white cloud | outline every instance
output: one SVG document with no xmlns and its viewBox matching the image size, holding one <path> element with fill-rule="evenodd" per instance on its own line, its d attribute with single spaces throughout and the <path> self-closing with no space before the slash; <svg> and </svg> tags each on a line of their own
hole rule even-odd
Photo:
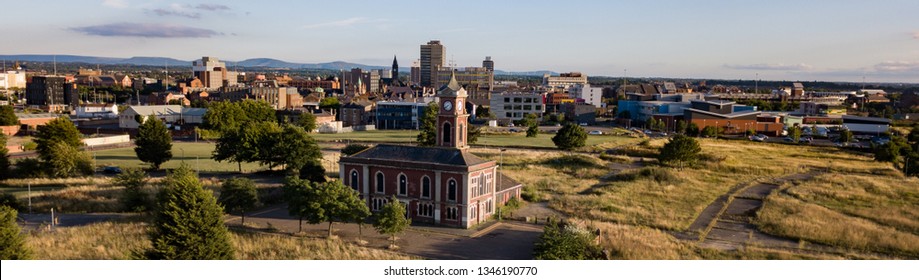
<svg viewBox="0 0 919 280">
<path fill-rule="evenodd" d="M 919 61 L 885 61 L 874 66 L 875 70 L 879 72 L 915 72 L 919 73 Z"/>
<path fill-rule="evenodd" d="M 780 64 L 759 64 L 737 65 L 724 65 L 724 67 L 732 69 L 745 70 L 752 70 L 775 71 L 804 71 L 813 69 L 814 67 L 810 65 L 802 63 L 796 64 Z"/>
<path fill-rule="evenodd" d="M 313 24 L 305 25 L 300 28 L 304 29 L 311 29 L 331 27 L 346 27 L 358 24 L 369 22 L 368 18 L 360 17 L 355 17 L 342 20 L 327 22 Z"/>
<path fill-rule="evenodd" d="M 128 3 L 124 0 L 103 0 L 103 1 L 102 5 L 105 6 L 115 8 L 126 8 L 128 7 Z"/>
</svg>

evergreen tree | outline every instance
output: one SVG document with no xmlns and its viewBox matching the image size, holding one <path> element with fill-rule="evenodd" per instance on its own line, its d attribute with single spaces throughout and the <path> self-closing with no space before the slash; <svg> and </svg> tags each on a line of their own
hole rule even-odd
<svg viewBox="0 0 919 280">
<path fill-rule="evenodd" d="M 152 208 L 152 202 L 148 194 L 145 190 L 147 182 L 147 175 L 143 170 L 135 168 L 129 168 L 124 170 L 124 172 L 116 176 L 112 182 L 116 185 L 122 186 L 126 189 L 122 192 L 121 201 L 126 211 L 139 212 L 143 212 Z"/>
<path fill-rule="evenodd" d="M 134 150 L 139 160 L 149 164 L 153 170 L 159 170 L 161 164 L 172 158 L 172 137 L 170 133 L 163 122 L 153 116 L 149 116 L 138 128 L 138 133 L 135 142 L 136 146 Z"/>
<path fill-rule="evenodd" d="M 259 204 L 257 191 L 255 183 L 251 179 L 245 178 L 231 178 L 223 181 L 218 201 L 224 208 L 227 213 L 239 213 L 241 216 L 241 221 L 244 226 L 245 223 L 245 213 L 254 209 Z"/>
<path fill-rule="evenodd" d="M 38 127 L 34 141 L 37 145 L 37 151 L 41 159 L 47 161 L 49 160 L 56 144 L 61 143 L 76 148 L 83 146 L 81 133 L 77 130 L 76 126 L 66 117 L 61 117 L 51 121 L 44 125 Z"/>
<path fill-rule="evenodd" d="M 420 119 L 420 129 L 419 133 L 416 138 L 419 146 L 433 146 L 436 144 L 437 130 L 436 124 L 437 118 L 437 114 L 439 109 L 437 103 L 432 102 L 425 108 L 424 115 Z"/>
<path fill-rule="evenodd" d="M 698 142 L 694 139 L 690 137 L 677 134 L 660 149 L 659 160 L 662 163 L 678 162 L 679 168 L 682 169 L 684 163 L 691 163 L 695 161 L 701 151 L 701 148 Z"/>
<path fill-rule="evenodd" d="M 390 235 L 391 246 L 395 245 L 395 235 L 407 229 L 411 222 L 406 217 L 406 210 L 404 205 L 394 196 L 390 200 L 390 202 L 384 205 L 381 210 L 374 214 L 375 218 L 374 225 L 373 225 L 380 234 Z"/>
<path fill-rule="evenodd" d="M 572 123 L 566 125 L 561 129 L 557 133 L 552 139 L 553 143 L 559 148 L 565 150 L 572 150 L 576 148 L 582 147 L 586 145 L 587 134 L 583 127 Z"/>
<path fill-rule="evenodd" d="M 0 259 L 5 260 L 23 260 L 31 258 L 31 253 L 26 244 L 20 228 L 16 222 L 17 215 L 17 211 L 10 207 L 4 205 L 0 205 Z"/>
<path fill-rule="evenodd" d="M 537 137 L 538 133 L 538 126 L 536 125 L 530 125 L 527 130 L 526 133 L 526 137 Z"/>
<path fill-rule="evenodd" d="M 919 124 L 914 124 L 914 125 L 911 130 L 907 136 L 907 138 L 908 142 L 919 143 Z"/>
<path fill-rule="evenodd" d="M 186 164 L 182 163 L 179 168 L 168 174 L 165 180 L 163 189 L 158 193 L 156 207 L 149 235 L 153 247 L 144 254 L 149 259 L 192 260 L 233 259 L 234 251 L 230 244 L 228 231 L 223 222 L 223 209 L 217 203 L 213 195 L 208 191 L 204 190 L 195 172 Z"/>
<path fill-rule="evenodd" d="M 9 150 L 6 148 L 7 144 L 7 138 L 5 134 L 0 134 L 0 179 L 5 179 L 10 178 L 11 173 L 10 172 L 10 167 Z"/>
<path fill-rule="evenodd" d="M 9 105 L 2 105 L 0 108 L 0 126 L 19 126 L 19 120 L 14 111 L 13 107 Z"/>
</svg>

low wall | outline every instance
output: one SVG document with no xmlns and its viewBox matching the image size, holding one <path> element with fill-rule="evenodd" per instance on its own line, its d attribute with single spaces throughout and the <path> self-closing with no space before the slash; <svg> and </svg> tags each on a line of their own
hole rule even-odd
<svg viewBox="0 0 919 280">
<path fill-rule="evenodd" d="M 86 138 L 82 140 L 85 145 L 89 147 L 99 146 L 104 145 L 110 145 L 127 143 L 131 142 L 129 135 L 116 135 L 114 136 L 110 136 L 90 138 Z"/>
</svg>

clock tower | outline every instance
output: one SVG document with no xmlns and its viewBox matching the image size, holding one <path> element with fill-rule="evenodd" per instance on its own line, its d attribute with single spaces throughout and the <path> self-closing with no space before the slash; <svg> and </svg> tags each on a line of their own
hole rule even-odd
<svg viewBox="0 0 919 280">
<path fill-rule="evenodd" d="M 466 90 L 457 83 L 454 72 L 449 82 L 438 90 L 439 104 L 440 106 L 437 121 L 437 146 L 463 149 L 468 148 L 467 141 L 468 115 L 465 110 L 465 100 L 468 96 Z"/>
</svg>

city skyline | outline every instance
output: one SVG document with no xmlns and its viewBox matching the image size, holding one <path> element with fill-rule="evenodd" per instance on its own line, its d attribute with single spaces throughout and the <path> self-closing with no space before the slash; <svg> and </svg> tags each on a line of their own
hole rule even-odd
<svg viewBox="0 0 919 280">
<path fill-rule="evenodd" d="M 8 23 L 0 29 L 16 42 L 0 46 L 0 54 L 61 54 L 113 57 L 162 56 L 190 61 L 208 55 L 231 61 L 264 57 L 299 63 L 342 61 L 381 66 L 390 65 L 394 54 L 406 65 L 419 58 L 419 46 L 433 39 L 445 44 L 447 65 L 480 66 L 485 56 L 491 56 L 497 69 L 508 71 L 577 71 L 596 76 L 738 79 L 797 80 L 892 82 L 919 83 L 919 20 L 910 13 L 919 9 L 919 3 L 912 1 L 887 1 L 880 3 L 837 1 L 742 3 L 715 1 L 657 1 L 646 3 L 571 2 L 562 4 L 545 1 L 527 2 L 498 2 L 470 1 L 424 6 L 424 2 L 410 1 L 395 3 L 360 2 L 343 5 L 339 3 L 301 3 L 193 2 L 111 0 L 88 2 L 52 1 L 48 3 L 18 2 L 6 4 L 11 12 Z"/>
</svg>

